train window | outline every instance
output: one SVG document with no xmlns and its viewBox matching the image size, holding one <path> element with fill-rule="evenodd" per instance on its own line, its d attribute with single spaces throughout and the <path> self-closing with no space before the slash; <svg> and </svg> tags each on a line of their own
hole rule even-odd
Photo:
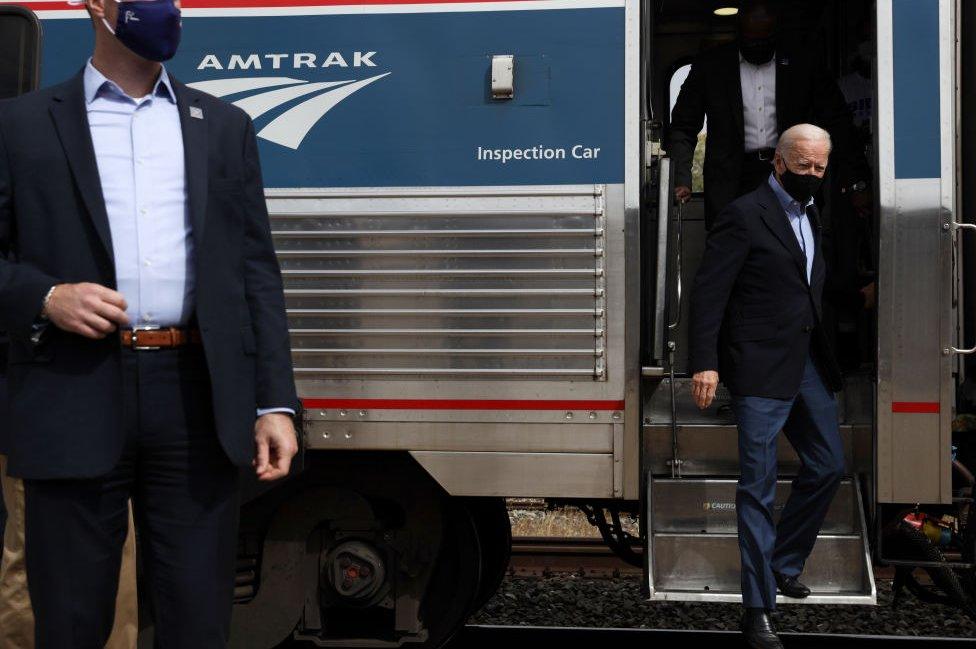
<svg viewBox="0 0 976 649">
<path fill-rule="evenodd" d="M 707 130 L 707 120 L 699 134 L 692 165 L 692 192 L 697 193 L 703 192 L 703 164 L 705 153 Z M 681 88 L 691 69 L 691 63 L 678 67 L 672 75 L 669 87 L 669 114 L 673 110 Z"/>
<path fill-rule="evenodd" d="M 40 27 L 35 17 L 29 12 L 18 7 L 0 7 L 0 100 L 10 98 L 32 90 L 36 87 L 38 72 Z"/>
</svg>

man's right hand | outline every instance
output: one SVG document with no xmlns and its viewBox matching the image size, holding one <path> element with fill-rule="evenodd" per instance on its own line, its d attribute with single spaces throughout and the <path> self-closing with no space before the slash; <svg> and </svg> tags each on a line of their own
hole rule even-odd
<svg viewBox="0 0 976 649">
<path fill-rule="evenodd" d="M 94 283 L 80 283 L 76 284 L 59 284 L 55 289 L 47 303 L 44 313 L 49 320 L 60 329 L 92 339 L 102 339 L 117 330 L 118 326 L 128 326 L 129 320 L 125 312 L 127 305 L 125 300 L 119 292 Z"/>
<path fill-rule="evenodd" d="M 676 186 L 675 189 L 675 197 L 681 204 L 686 203 L 690 199 L 692 195 L 692 191 L 690 187 L 684 186 Z"/>
<path fill-rule="evenodd" d="M 692 389 L 693 397 L 697 406 L 702 410 L 708 408 L 711 404 L 715 396 L 719 380 L 718 372 L 713 370 L 706 370 L 694 374 L 692 378 Z"/>
</svg>

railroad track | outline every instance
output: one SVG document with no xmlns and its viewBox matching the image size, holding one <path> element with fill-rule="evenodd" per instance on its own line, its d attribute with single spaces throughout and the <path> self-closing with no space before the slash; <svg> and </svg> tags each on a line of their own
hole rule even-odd
<svg viewBox="0 0 976 649">
<path fill-rule="evenodd" d="M 501 646 L 510 649 L 537 649 L 544 646 L 612 647 L 616 649 L 645 649 L 652 647 L 702 646 L 735 649 L 746 646 L 737 632 L 725 631 L 704 631 L 633 629 L 566 628 L 517 626 L 487 626 L 469 625 L 463 629 L 447 649 L 496 649 Z M 913 649 L 958 649 L 975 645 L 972 639 L 891 636 L 824 634 L 781 633 L 780 637 L 787 649 Z"/>
<path fill-rule="evenodd" d="M 516 576 L 532 577 L 563 573 L 577 573 L 587 577 L 642 576 L 642 568 L 631 565 L 612 553 L 600 538 L 582 537 L 513 537 L 509 573 Z M 894 579 L 894 567 L 875 567 L 875 579 Z M 916 574 L 921 583 L 931 583 L 927 574 Z M 634 547 L 635 552 L 642 554 L 643 550 L 639 545 Z"/>
<path fill-rule="evenodd" d="M 514 537 L 512 544 L 512 554 L 510 564 L 510 574 L 521 576 L 539 576 L 555 573 L 580 573 L 588 577 L 641 576 L 642 569 L 629 564 L 612 553 L 600 538 L 572 537 Z M 641 552 L 641 548 L 635 547 L 636 552 Z"/>
<path fill-rule="evenodd" d="M 687 643 L 724 649 L 746 649 L 738 632 L 676 629 L 521 626 L 473 624 L 464 627 L 445 649 L 537 649 L 541 646 L 573 646 L 621 649 L 657 647 L 665 648 L 682 646 Z M 628 564 L 611 553 L 600 538 L 576 537 L 514 537 L 509 572 L 519 576 L 539 576 L 563 573 L 576 573 L 591 577 L 640 577 L 643 570 Z M 976 641 L 968 638 L 952 638 L 781 632 L 780 636 L 787 649 L 954 649 L 964 647 L 976 647 Z M 288 642 L 277 649 L 306 649 L 307 644 Z M 878 579 L 891 578 L 890 569 L 875 570 Z"/>
<path fill-rule="evenodd" d="M 666 648 L 684 646 L 701 646 L 725 649 L 746 649 L 739 633 L 732 631 L 667 630 L 659 629 L 620 629 L 519 626 L 469 625 L 462 629 L 444 649 L 537 649 L 548 646 L 630 649 Z M 958 638 L 792 633 L 784 632 L 779 635 L 787 649 L 923 649 L 960 649 L 974 646 L 974 641 L 967 638 Z M 294 645 L 288 642 L 277 649 L 307 649 L 308 644 Z"/>
</svg>

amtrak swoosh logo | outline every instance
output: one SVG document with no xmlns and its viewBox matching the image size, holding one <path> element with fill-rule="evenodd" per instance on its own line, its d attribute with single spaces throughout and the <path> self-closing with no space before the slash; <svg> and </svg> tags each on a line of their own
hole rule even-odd
<svg viewBox="0 0 976 649">
<path fill-rule="evenodd" d="M 391 74 L 389 72 L 360 80 L 348 80 L 310 83 L 306 80 L 284 77 L 253 77 L 212 80 L 190 83 L 189 86 L 217 97 L 221 97 L 248 92 L 262 91 L 232 102 L 255 120 L 299 98 L 308 97 L 275 117 L 257 133 L 258 137 L 292 149 L 297 150 L 313 127 L 333 108 L 358 91 Z"/>
</svg>

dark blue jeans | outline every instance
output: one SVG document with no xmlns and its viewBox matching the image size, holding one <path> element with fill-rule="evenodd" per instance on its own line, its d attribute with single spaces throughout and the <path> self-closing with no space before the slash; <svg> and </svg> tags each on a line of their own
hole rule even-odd
<svg viewBox="0 0 976 649">
<path fill-rule="evenodd" d="M 174 350 L 122 351 L 123 381 L 123 419 L 126 442 L 121 458 L 109 474 L 91 480 L 25 480 L 26 510 L 26 551 L 30 593 L 36 617 L 37 649 L 102 649 L 112 630 L 122 551 L 128 527 L 128 502 L 132 502 L 146 589 L 156 626 L 154 640 L 156 649 L 221 649 L 228 639 L 234 586 L 238 515 L 238 471 L 225 455 L 215 432 L 209 377 L 202 349 L 193 346 Z"/>
<path fill-rule="evenodd" d="M 776 588 L 773 571 L 789 576 L 799 575 L 810 553 L 845 470 L 835 397 L 824 385 L 812 359 L 808 358 L 800 388 L 793 400 L 733 395 L 732 404 L 737 418 L 740 474 L 736 497 L 741 566 L 741 584 L 744 606 L 776 609 Z M 777 438 L 782 429 L 801 460 L 802 467 L 792 484 L 792 490 L 778 523 L 774 522 L 773 511 L 777 474 Z"/>
</svg>

